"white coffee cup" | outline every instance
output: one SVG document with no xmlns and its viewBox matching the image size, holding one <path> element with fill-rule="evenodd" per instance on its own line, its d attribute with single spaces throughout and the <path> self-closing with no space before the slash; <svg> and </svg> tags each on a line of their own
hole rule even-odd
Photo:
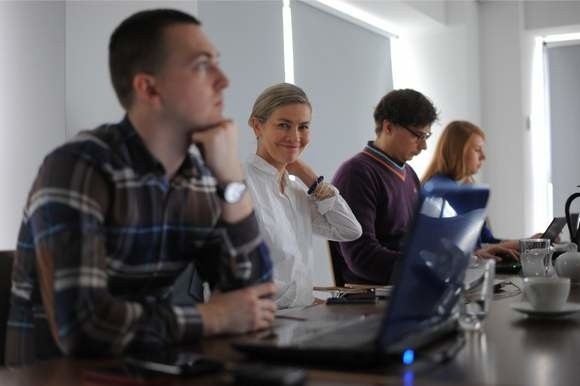
<svg viewBox="0 0 580 386">
<path fill-rule="evenodd" d="M 570 278 L 550 277 L 527 277 L 523 279 L 524 283 L 524 293 L 532 308 L 538 311 L 557 311 L 562 309 L 568 298 L 570 290 Z"/>
</svg>

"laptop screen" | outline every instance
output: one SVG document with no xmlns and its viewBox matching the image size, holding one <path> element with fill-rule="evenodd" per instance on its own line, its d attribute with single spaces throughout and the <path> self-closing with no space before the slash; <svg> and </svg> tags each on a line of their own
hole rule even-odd
<svg viewBox="0 0 580 386">
<path fill-rule="evenodd" d="M 441 181 L 429 182 L 422 188 L 420 202 L 410 234 L 407 240 L 397 281 L 383 322 L 379 339 L 379 343 L 383 349 L 407 335 L 448 319 L 459 298 L 467 265 L 478 240 L 485 217 L 485 212 L 489 191 L 486 187 L 470 185 L 460 185 L 453 182 Z"/>
</svg>

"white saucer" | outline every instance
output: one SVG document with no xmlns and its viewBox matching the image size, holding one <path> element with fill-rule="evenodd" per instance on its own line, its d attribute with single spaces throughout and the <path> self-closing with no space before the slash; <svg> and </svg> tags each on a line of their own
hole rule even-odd
<svg viewBox="0 0 580 386">
<path fill-rule="evenodd" d="M 533 309 L 530 303 L 526 302 L 519 302 L 510 305 L 515 310 L 531 317 L 544 318 L 551 318 L 564 316 L 572 314 L 580 311 L 580 304 L 576 303 L 572 303 L 568 302 L 559 310 L 553 311 L 542 311 Z"/>
</svg>

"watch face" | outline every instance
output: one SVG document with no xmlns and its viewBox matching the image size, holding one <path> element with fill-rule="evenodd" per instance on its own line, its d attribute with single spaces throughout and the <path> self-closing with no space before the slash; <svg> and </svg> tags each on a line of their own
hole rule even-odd
<svg viewBox="0 0 580 386">
<path fill-rule="evenodd" d="M 242 182 L 231 182 L 226 185 L 224 192 L 224 200 L 229 203 L 236 203 L 241 200 L 242 197 L 246 190 L 246 184 Z"/>
</svg>

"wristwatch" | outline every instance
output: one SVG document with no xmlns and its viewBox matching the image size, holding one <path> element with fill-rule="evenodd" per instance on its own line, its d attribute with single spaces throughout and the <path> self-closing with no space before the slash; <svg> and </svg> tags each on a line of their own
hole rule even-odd
<svg viewBox="0 0 580 386">
<path fill-rule="evenodd" d="M 233 181 L 229 182 L 224 185 L 217 185 L 217 196 L 227 203 L 232 204 L 239 202 L 242 198 L 247 189 L 246 181 Z"/>
</svg>

